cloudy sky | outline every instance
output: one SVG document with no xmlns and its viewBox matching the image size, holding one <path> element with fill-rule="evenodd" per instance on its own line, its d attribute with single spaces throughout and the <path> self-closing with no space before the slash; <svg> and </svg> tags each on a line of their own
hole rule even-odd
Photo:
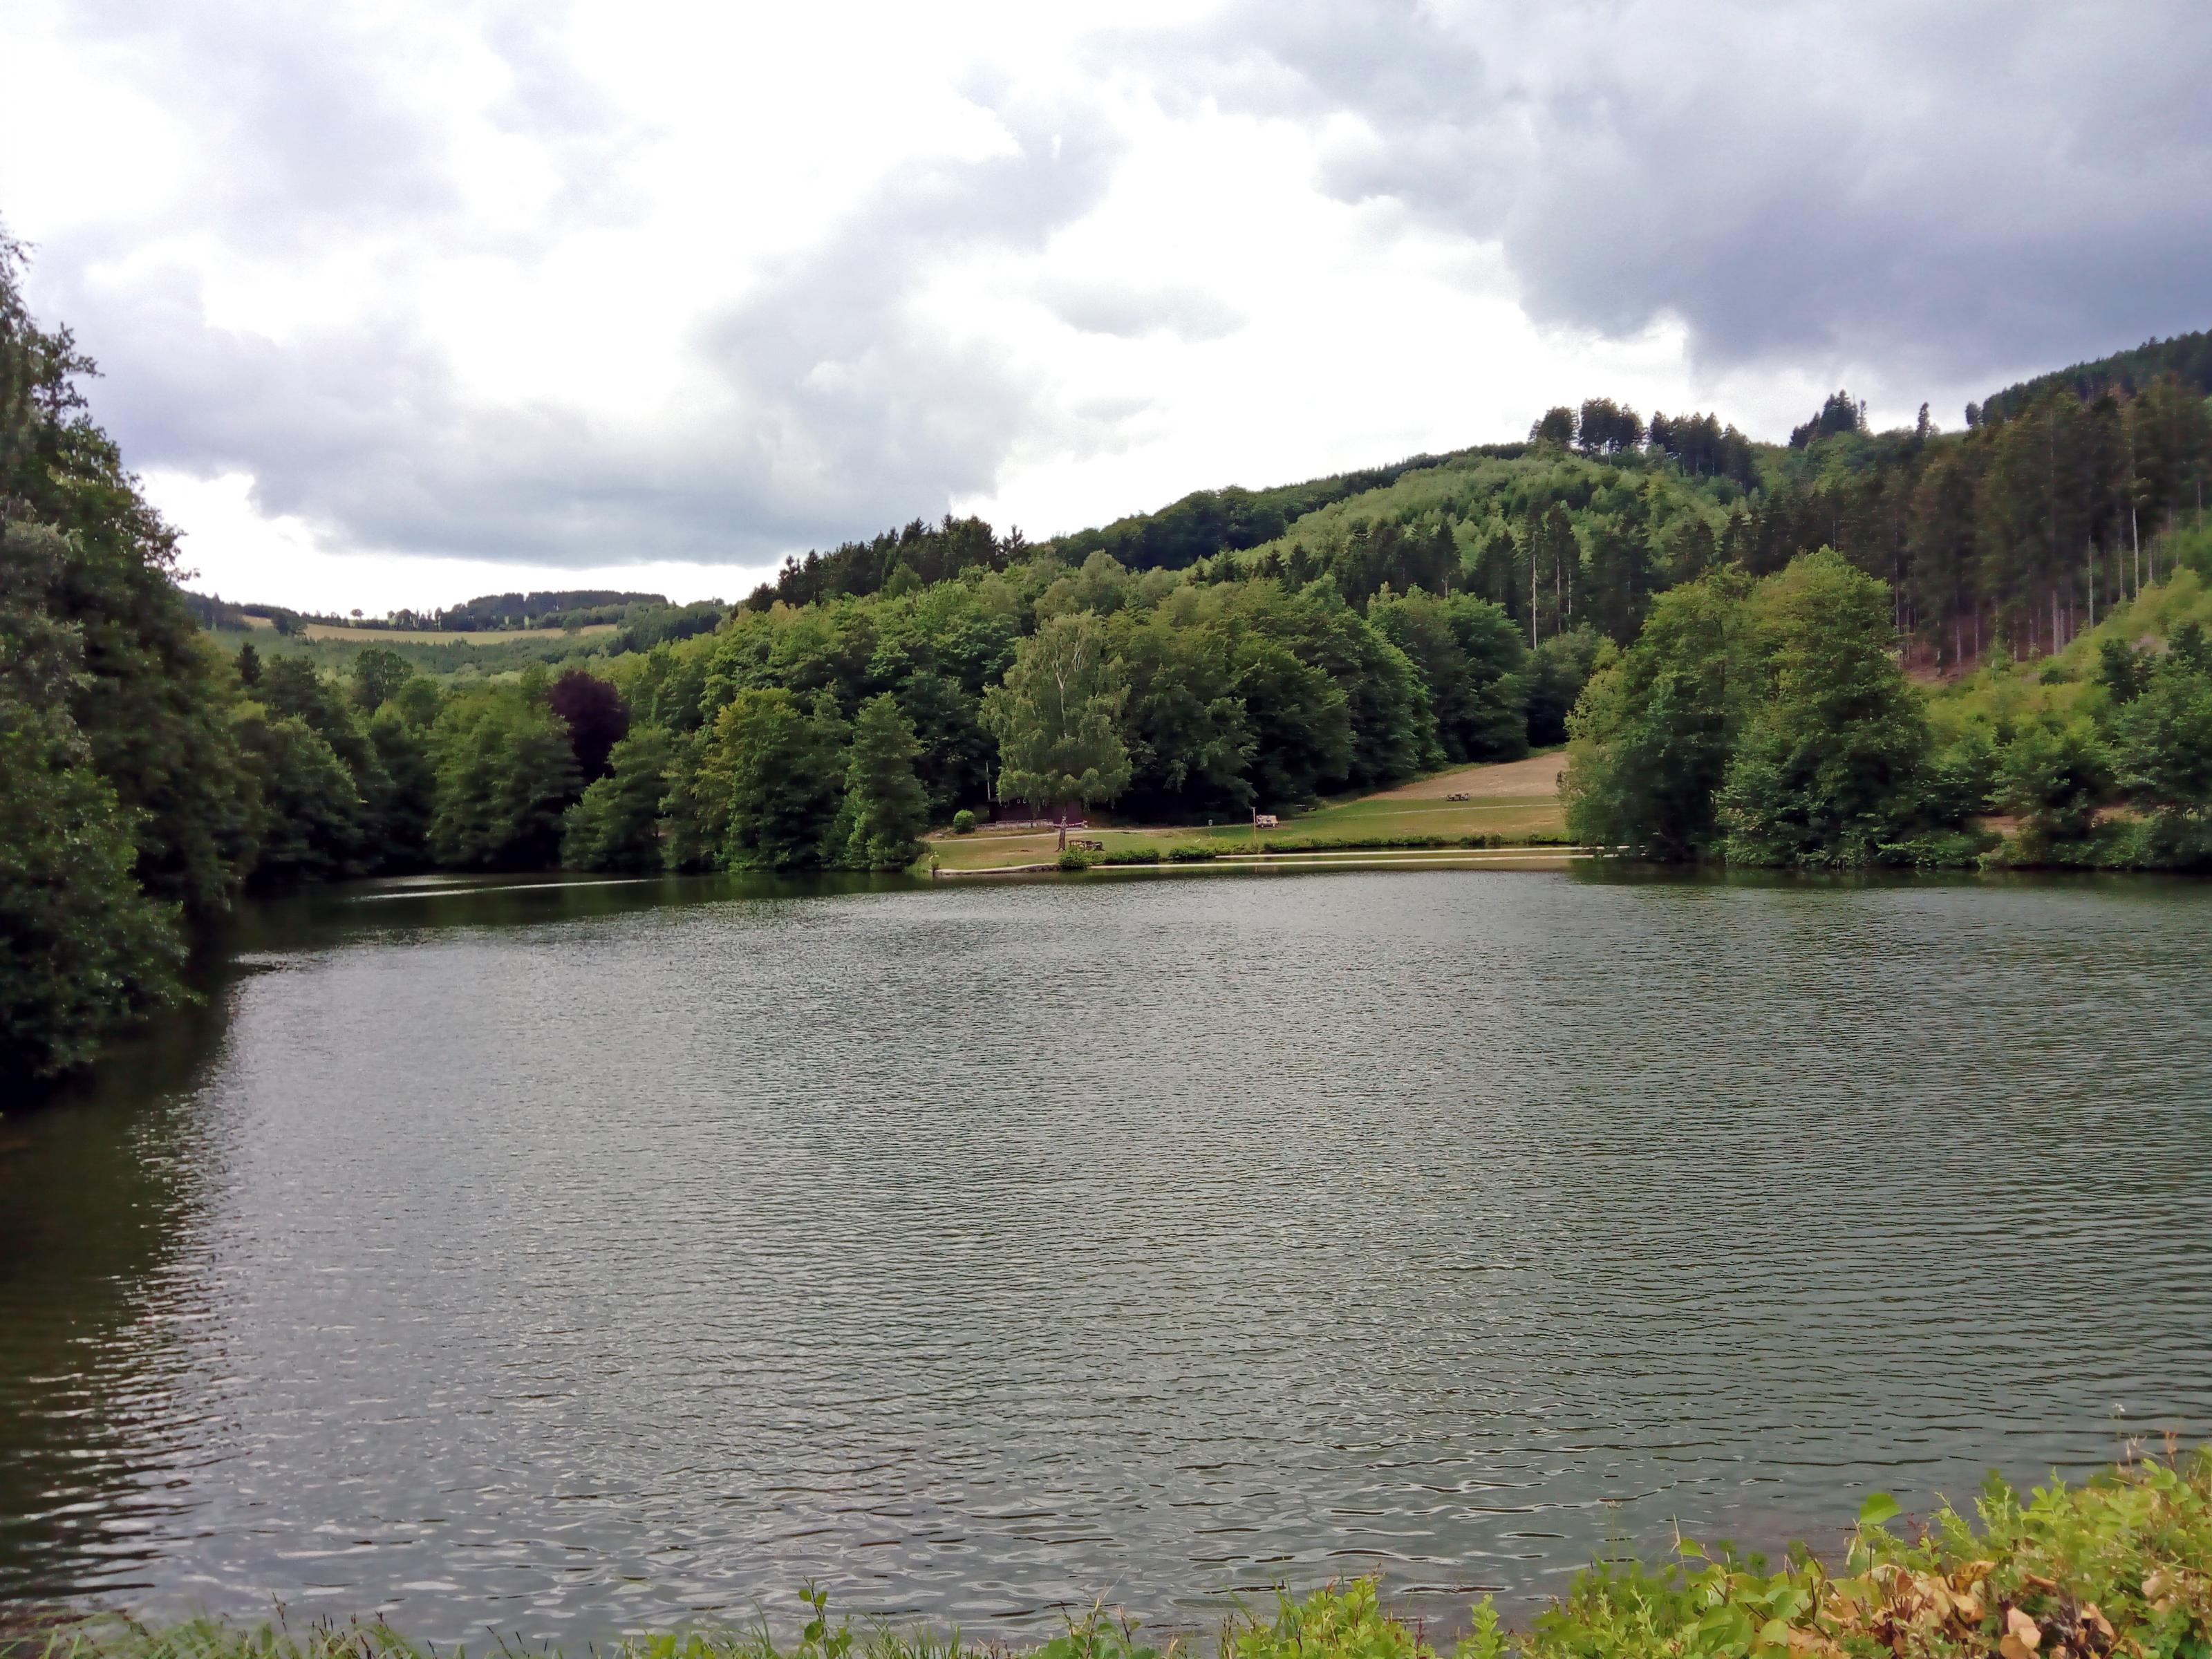
<svg viewBox="0 0 2212 1659">
<path fill-rule="evenodd" d="M 526 586 L 618 586 L 735 598 L 785 554 L 954 509 L 1043 537 L 1230 482 L 1261 485 L 1524 432 L 1545 405 L 1601 393 L 1669 410 L 1705 407 L 1776 439 L 1839 384 L 1871 400 L 1876 421 L 1958 420 L 1963 401 L 2036 369 L 2212 322 L 2212 8 L 2178 4 L 1631 3 L 1115 4 L 270 3 L 8 0 L 0 4 L 0 223 L 33 246 L 31 298 L 101 362 L 94 407 L 179 527 L 199 586 L 243 599 L 375 611 Z"/>
</svg>

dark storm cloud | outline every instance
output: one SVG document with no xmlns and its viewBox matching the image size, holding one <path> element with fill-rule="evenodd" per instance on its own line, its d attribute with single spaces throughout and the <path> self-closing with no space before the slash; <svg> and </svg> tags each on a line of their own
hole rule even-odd
<svg viewBox="0 0 2212 1659">
<path fill-rule="evenodd" d="M 1679 315 L 1705 365 L 1849 361 L 1952 379 L 2007 374 L 2212 323 L 2212 113 L 2202 92 L 2212 66 L 2212 8 L 1996 3 L 1413 5 L 1347 8 L 1269 0 L 1217 20 L 1201 49 L 1152 46 L 1153 61 L 1186 93 L 1267 113 L 1338 118 L 1320 183 L 1343 200 L 1395 199 L 1431 224 L 1498 243 L 1539 319 L 1620 334 Z"/>
<path fill-rule="evenodd" d="M 627 217 L 617 175 L 626 135 L 522 12 L 495 16 L 485 34 L 510 74 L 495 120 L 557 150 L 568 184 L 552 210 L 515 234 L 468 222 L 434 125 L 407 98 L 408 50 L 360 38 L 319 8 L 276 17 L 209 7 L 168 14 L 86 15 L 115 70 L 134 75 L 213 146 L 217 188 L 192 204 L 189 222 L 55 241 L 38 250 L 33 289 L 43 310 L 70 322 L 106 371 L 94 409 L 140 468 L 251 471 L 263 511 L 301 516 L 343 545 L 578 566 L 648 560 L 755 562 L 785 548 L 869 532 L 988 485 L 1010 443 L 1037 422 L 1035 387 L 987 343 L 948 338 L 917 314 L 916 291 L 941 259 L 1029 248 L 1096 203 L 1110 172 L 1115 141 L 1078 110 L 1036 111 L 1006 91 L 981 90 L 1017 144 L 1012 155 L 897 168 L 818 245 L 786 262 L 704 325 L 696 348 L 727 394 L 717 406 L 654 422 L 602 422 L 565 406 L 485 405 L 465 393 L 452 367 L 405 303 L 338 330 L 308 330 L 282 343 L 210 323 L 195 279 L 174 265 L 124 258 L 148 234 L 216 232 L 226 245 L 273 257 L 336 236 L 374 262 L 389 245 L 529 255 L 529 243 L 578 223 L 607 228 Z M 611 316 L 579 320 L 580 328 L 620 327 Z"/>
</svg>

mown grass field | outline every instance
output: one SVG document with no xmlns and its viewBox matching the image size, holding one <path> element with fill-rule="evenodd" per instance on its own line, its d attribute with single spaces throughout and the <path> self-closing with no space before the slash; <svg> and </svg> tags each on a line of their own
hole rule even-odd
<svg viewBox="0 0 2212 1659">
<path fill-rule="evenodd" d="M 1214 825 L 1094 827 L 1073 833 L 1103 844 L 1106 854 L 1203 845 L 1230 849 L 1259 841 L 1278 848 L 1426 837 L 1497 837 L 1513 842 L 1564 834 L 1557 788 L 1565 754 L 1554 751 L 1516 762 L 1456 768 L 1376 794 L 1335 800 L 1256 835 L 1248 820 L 1227 820 Z M 1002 831 L 986 828 L 964 836 L 940 831 L 928 840 L 940 868 L 950 871 L 978 871 L 1052 862 L 1059 845 L 1054 830 Z"/>
<path fill-rule="evenodd" d="M 573 640 L 613 635 L 620 625 L 611 622 L 570 629 L 489 630 L 472 633 L 435 630 L 406 630 L 347 627 L 311 623 L 303 625 L 304 635 L 310 639 L 364 644 L 411 644 L 492 646 L 562 639 Z"/>
<path fill-rule="evenodd" d="M 1484 835 L 1517 838 L 1565 832 L 1557 790 L 1565 763 L 1564 751 L 1553 751 L 1516 762 L 1455 769 L 1376 794 L 1331 802 L 1265 833 L 1263 838 L 1279 845 L 1295 842 Z M 1471 799 L 1455 801 L 1449 796 L 1465 793 Z"/>
</svg>

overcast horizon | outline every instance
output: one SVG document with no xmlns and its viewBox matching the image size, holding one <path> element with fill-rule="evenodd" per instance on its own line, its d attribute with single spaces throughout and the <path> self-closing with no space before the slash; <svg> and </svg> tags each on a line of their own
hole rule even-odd
<svg viewBox="0 0 2212 1659">
<path fill-rule="evenodd" d="M 5 24 L 12 92 L 0 112 L 0 226 L 33 247 L 28 297 L 101 363 L 92 408 L 173 524 L 200 590 L 317 610 L 422 608 L 507 589 L 604 586 L 736 599 L 793 553 L 956 511 L 1041 538 L 1161 506 L 1197 488 L 1271 484 L 1524 434 L 1547 405 L 1610 395 L 1645 411 L 1705 410 L 1776 441 L 1839 386 L 1868 400 L 1875 423 L 1960 423 L 1961 405 L 2022 376 L 2206 325 L 2212 210 L 2203 199 L 2212 12 L 2055 5 L 1574 5 L 962 7 L 791 14 L 665 5 L 163 9 L 25 0 Z"/>
</svg>

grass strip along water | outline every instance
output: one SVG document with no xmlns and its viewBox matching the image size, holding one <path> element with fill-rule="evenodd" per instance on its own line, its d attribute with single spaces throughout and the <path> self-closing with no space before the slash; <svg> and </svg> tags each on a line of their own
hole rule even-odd
<svg viewBox="0 0 2212 1659">
<path fill-rule="evenodd" d="M 1561 1599 L 1519 1631 L 1505 1630 L 1490 1598 L 1475 1602 L 1453 1659 L 1950 1659 L 1956 1655 L 2029 1659 L 2212 1659 L 2212 1448 L 2189 1455 L 2130 1461 L 2078 1487 L 2055 1481 L 2024 1497 L 1991 1477 L 1968 1516 L 1947 1506 L 1918 1527 L 1899 1529 L 1897 1503 L 1879 1492 L 1866 1500 L 1840 1559 L 1832 1565 L 1797 1546 L 1778 1569 L 1758 1556 L 1683 1541 L 1677 1559 L 1660 1567 L 1605 1563 L 1583 1571 Z M 1149 1643 L 1137 1626 L 1096 1608 L 1030 1652 L 1038 1659 L 1169 1659 L 1212 1644 L 1221 1659 L 1441 1659 L 1425 1632 L 1382 1608 L 1376 1580 L 1362 1577 L 1279 1602 L 1271 1612 L 1239 1611 L 1206 1643 Z M 0 1659 L 419 1659 L 428 1652 L 382 1623 L 319 1624 L 303 1632 L 201 1621 L 155 1629 L 109 1615 L 0 1640 Z M 811 1617 L 789 1642 L 766 1627 L 708 1628 L 633 1638 L 593 1649 L 606 1659 L 954 1659 L 1008 1651 L 959 1636 L 832 1621 L 825 1593 L 807 1586 Z M 494 1650 L 519 1656 L 552 1650 L 495 1639 Z"/>
</svg>

